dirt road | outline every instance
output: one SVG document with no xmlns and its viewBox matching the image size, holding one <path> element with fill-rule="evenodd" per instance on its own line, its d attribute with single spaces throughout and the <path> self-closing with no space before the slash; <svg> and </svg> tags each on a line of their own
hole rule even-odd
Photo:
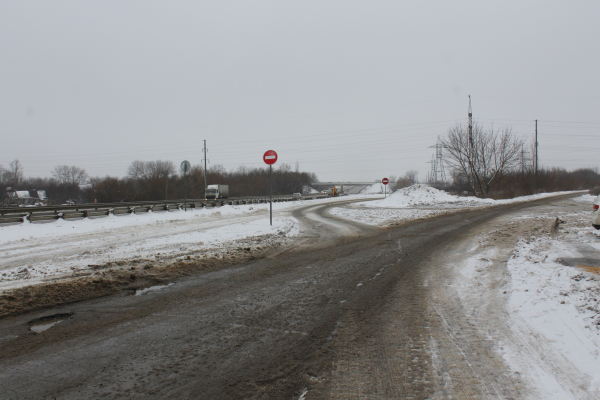
<svg viewBox="0 0 600 400">
<path fill-rule="evenodd" d="M 523 204 L 471 211 L 414 222 L 383 230 L 372 228 L 331 217 L 327 210 L 335 205 L 311 205 L 293 212 L 304 226 L 299 245 L 269 257 L 227 269 L 180 278 L 174 284 L 140 295 L 116 295 L 0 320 L 0 390 L 2 399 L 162 398 L 227 399 L 275 399 L 520 398 L 525 386 L 506 366 L 494 350 L 495 341 L 473 326 L 458 300 L 443 288 L 447 271 L 440 268 L 449 250 L 457 247 L 474 229 L 505 213 L 554 201 L 550 199 Z M 28 331 L 34 319 L 60 313 L 65 319 L 42 333 Z"/>
</svg>

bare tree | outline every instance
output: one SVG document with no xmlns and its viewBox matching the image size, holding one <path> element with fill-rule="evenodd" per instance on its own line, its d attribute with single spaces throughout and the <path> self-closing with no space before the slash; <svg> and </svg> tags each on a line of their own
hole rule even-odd
<svg viewBox="0 0 600 400">
<path fill-rule="evenodd" d="M 74 166 L 70 166 L 64 165 L 62 166 L 56 166 L 52 173 L 53 177 L 61 184 L 65 184 L 78 185 L 86 181 L 89 177 L 85 170 L 81 168 Z"/>
<path fill-rule="evenodd" d="M 395 189 L 396 182 L 397 180 L 397 176 L 393 174 L 391 174 L 387 176 L 387 177 L 389 181 L 388 188 L 388 192 L 393 192 Z"/>
<path fill-rule="evenodd" d="M 399 189 L 413 185 L 417 183 L 418 183 L 418 171 L 412 170 L 410 170 L 405 173 L 404 177 L 398 178 L 395 183 L 395 186 L 394 184 L 395 189 Z"/>
<path fill-rule="evenodd" d="M 144 186 L 152 185 L 157 181 L 164 182 L 164 187 L 165 199 L 168 199 L 168 192 L 169 180 L 175 175 L 176 169 L 172 161 L 165 161 L 161 160 L 151 161 L 145 161 L 135 160 L 128 168 L 128 174 L 129 178 L 137 181 Z"/>
<path fill-rule="evenodd" d="M 147 178 L 148 170 L 146 166 L 146 162 L 138 160 L 134 160 L 130 166 L 129 166 L 127 171 L 129 178 L 134 179 L 142 179 Z"/>
<path fill-rule="evenodd" d="M 469 135 L 468 127 L 459 124 L 449 130 L 447 137 L 443 141 L 446 162 L 455 174 L 461 174 L 467 177 L 470 186 L 476 194 L 485 197 L 489 193 L 493 183 L 496 182 L 497 190 L 504 175 L 519 165 L 523 140 L 515 137 L 509 127 L 499 130 L 492 129 L 485 131 L 481 125 L 477 124 L 473 126 L 471 135 Z"/>
<path fill-rule="evenodd" d="M 161 160 L 151 161 L 145 161 L 135 160 L 128 168 L 128 176 L 132 179 L 162 179 L 169 178 L 175 174 L 176 169 L 172 161 L 165 161 Z"/>
<path fill-rule="evenodd" d="M 8 184 L 15 187 L 21 184 L 24 178 L 22 165 L 18 159 L 14 159 L 9 165 L 9 168 L 3 172 L 3 176 L 4 176 L 3 180 Z"/>
<path fill-rule="evenodd" d="M 161 179 L 167 179 L 174 175 L 176 170 L 173 162 L 171 161 L 155 160 L 157 161 L 153 161 L 147 162 L 148 173 L 150 178 Z"/>
</svg>

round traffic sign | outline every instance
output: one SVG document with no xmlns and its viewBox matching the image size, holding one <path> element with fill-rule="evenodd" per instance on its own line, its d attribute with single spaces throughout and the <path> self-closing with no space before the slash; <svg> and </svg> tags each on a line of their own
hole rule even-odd
<svg viewBox="0 0 600 400">
<path fill-rule="evenodd" d="M 272 150 L 268 150 L 268 151 L 264 153 L 263 158 L 264 162 L 269 165 L 271 165 L 275 163 L 276 162 L 278 157 L 276 152 Z"/>
<path fill-rule="evenodd" d="M 388 178 L 383 178 L 382 181 L 383 184 L 386 185 L 390 182 L 389 181 Z"/>
<path fill-rule="evenodd" d="M 186 173 L 190 171 L 191 169 L 191 165 L 189 161 L 185 160 L 181 162 L 180 167 L 182 172 Z"/>
</svg>

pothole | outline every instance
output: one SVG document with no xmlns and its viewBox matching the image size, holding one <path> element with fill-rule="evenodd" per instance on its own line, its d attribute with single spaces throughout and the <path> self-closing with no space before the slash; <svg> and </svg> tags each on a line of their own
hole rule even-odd
<svg viewBox="0 0 600 400">
<path fill-rule="evenodd" d="M 70 318 L 75 313 L 71 312 L 72 313 L 64 313 L 41 317 L 33 320 L 29 322 L 29 328 L 32 332 L 39 333 L 47 330 L 53 326 Z"/>
<path fill-rule="evenodd" d="M 174 285 L 174 283 L 168 283 L 170 284 L 157 285 L 149 287 L 144 289 L 140 289 L 136 290 L 135 295 L 137 296 L 141 295 L 145 295 L 156 292 L 160 291 L 170 286 Z"/>
</svg>

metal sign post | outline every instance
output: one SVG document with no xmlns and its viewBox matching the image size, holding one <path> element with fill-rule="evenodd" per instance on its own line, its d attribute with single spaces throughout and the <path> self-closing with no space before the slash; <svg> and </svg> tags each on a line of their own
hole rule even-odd
<svg viewBox="0 0 600 400">
<path fill-rule="evenodd" d="M 384 178 L 383 177 L 382 182 L 384 185 L 385 191 L 384 198 L 388 197 L 387 196 L 387 186 L 389 182 L 388 178 Z"/>
<path fill-rule="evenodd" d="M 272 227 L 272 185 L 272 166 L 277 160 L 277 154 L 274 150 L 269 150 L 263 154 L 263 161 L 267 164 L 269 165 L 269 170 L 270 190 L 270 224 Z"/>
<path fill-rule="evenodd" d="M 185 195 L 184 200 L 184 209 L 186 213 L 187 211 L 187 173 L 190 171 L 191 167 L 189 161 L 185 160 L 181 163 L 180 167 L 182 171 L 184 174 L 184 191 Z"/>
<path fill-rule="evenodd" d="M 270 224 L 272 227 L 272 165 L 269 165 L 269 171 L 270 189 Z"/>
</svg>

